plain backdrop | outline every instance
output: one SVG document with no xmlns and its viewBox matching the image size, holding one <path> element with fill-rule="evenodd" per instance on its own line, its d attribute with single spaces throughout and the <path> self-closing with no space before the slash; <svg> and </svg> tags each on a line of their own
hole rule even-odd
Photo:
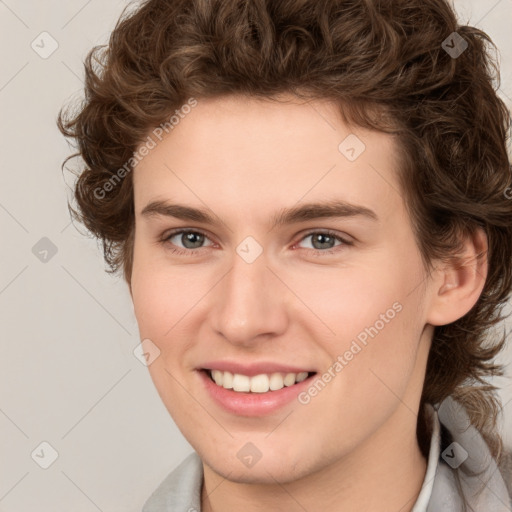
<svg viewBox="0 0 512 512">
<path fill-rule="evenodd" d="M 80 97 L 83 85 L 83 58 L 92 45 L 105 43 L 127 1 L 71 0 L 0 0 L 1 65 L 0 70 L 0 327 L 0 512 L 52 511 L 95 512 L 136 512 L 164 477 L 192 450 L 173 422 L 157 395 L 146 367 L 133 354 L 140 341 L 129 294 L 121 278 L 107 275 L 97 242 L 80 234 L 71 223 L 66 205 L 73 176 L 61 172 L 61 163 L 72 151 L 55 126 L 57 112 L 64 103 Z M 502 77 L 501 96 L 512 108 L 512 0 L 454 0 L 461 21 L 475 25 L 489 33 L 500 50 Z M 503 429 L 507 444 L 512 445 L 512 387 L 509 379 L 499 379 L 504 404 Z M 511 342 L 501 361 L 512 362 Z"/>
</svg>

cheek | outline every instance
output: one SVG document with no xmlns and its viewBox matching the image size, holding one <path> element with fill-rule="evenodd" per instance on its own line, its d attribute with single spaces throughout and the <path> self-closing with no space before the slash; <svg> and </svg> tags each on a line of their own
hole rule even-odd
<svg viewBox="0 0 512 512">
<path fill-rule="evenodd" d="M 156 267 L 140 265 L 134 267 L 132 282 L 132 291 L 135 315 L 139 326 L 141 336 L 160 339 L 172 335 L 172 331 L 178 327 L 180 321 L 205 292 L 201 284 L 205 280 L 197 279 L 191 279 L 187 272 L 180 272 L 178 268 L 168 268 L 165 272 Z"/>
<path fill-rule="evenodd" d="M 347 443 L 356 443 L 359 436 L 368 434 L 386 419 L 402 400 L 408 400 L 408 389 L 418 368 L 418 358 L 422 328 L 421 317 L 421 293 L 410 284 L 416 280 L 418 267 L 404 268 L 402 273 L 390 263 L 386 268 L 380 267 L 378 272 L 368 268 L 338 273 L 337 283 L 325 276 L 309 277 L 307 283 L 310 288 L 307 304 L 323 322 L 310 315 L 308 320 L 302 320 L 302 327 L 310 328 L 310 337 L 324 355 L 325 366 L 319 378 L 325 385 L 318 383 L 317 390 L 309 388 L 308 392 L 311 402 L 307 407 L 317 415 L 319 423 L 328 422 L 336 435 L 346 436 Z"/>
<path fill-rule="evenodd" d="M 305 317 L 311 326 L 315 326 L 316 334 L 325 339 L 332 339 L 333 348 L 342 340 L 350 340 L 357 337 L 363 341 L 377 330 L 381 334 L 387 331 L 396 330 L 402 327 L 413 328 L 415 323 L 420 324 L 418 294 L 413 292 L 415 283 L 421 283 L 421 269 L 411 262 L 407 265 L 402 265 L 390 257 L 365 262 L 358 262 L 358 266 L 336 269 L 312 269 L 308 272 L 294 275 L 289 274 L 287 280 L 296 294 L 307 306 L 311 314 L 307 313 Z M 414 322 L 414 315 L 417 315 L 417 322 Z"/>
<path fill-rule="evenodd" d="M 423 325 L 421 286 L 423 275 L 421 260 L 412 258 L 406 263 L 397 255 L 390 254 L 365 263 L 359 262 L 358 266 L 337 271 L 309 273 L 307 278 L 296 276 L 294 289 L 304 300 L 314 315 L 308 313 L 302 321 L 305 328 L 309 329 L 312 340 L 316 340 L 323 352 L 327 354 L 326 365 L 339 364 L 330 371 L 344 377 L 337 378 L 334 388 L 343 389 L 342 394 L 352 394 L 363 403 L 372 403 L 380 393 L 390 393 L 379 378 L 398 394 L 402 394 L 415 367 Z M 358 382 L 357 387 L 349 386 L 351 382 Z"/>
<path fill-rule="evenodd" d="M 191 288 L 183 285 L 184 278 L 176 268 L 166 266 L 153 255 L 151 250 L 136 238 L 134 246 L 134 253 L 132 273 L 132 296 L 135 314 L 139 328 L 141 338 L 160 339 L 171 329 L 178 319 L 174 317 L 181 311 L 180 305 L 187 302 L 187 295 Z"/>
</svg>

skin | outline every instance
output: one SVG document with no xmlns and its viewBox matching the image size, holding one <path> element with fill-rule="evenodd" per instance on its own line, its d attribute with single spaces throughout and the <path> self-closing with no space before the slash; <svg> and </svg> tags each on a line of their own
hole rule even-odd
<svg viewBox="0 0 512 512">
<path fill-rule="evenodd" d="M 232 96 L 198 101 L 197 105 L 134 169 L 135 233 L 131 291 L 141 339 L 149 338 L 160 349 L 160 355 L 148 368 L 161 399 L 177 425 L 203 461 L 202 510 L 216 512 L 269 510 L 306 511 L 411 511 L 427 470 L 416 436 L 417 415 L 434 325 L 448 324 L 464 315 L 476 303 L 486 276 L 486 261 L 477 262 L 474 255 L 487 247 L 482 231 L 465 241 L 466 266 L 460 269 L 438 263 L 430 274 L 424 269 L 396 174 L 399 141 L 388 135 L 345 125 L 330 102 L 319 99 L 308 103 L 290 98 L 280 103 Z M 295 400 L 271 415 L 251 418 L 228 413 L 215 404 L 203 388 L 195 368 L 207 360 L 273 361 L 326 372 L 363 329 L 372 325 L 398 300 L 403 309 L 306 405 Z M 379 216 L 376 222 L 363 217 L 314 219 L 270 229 L 270 220 L 278 210 L 309 202 L 320 202 L 335 198 L 370 208 Z M 165 200 L 199 208 L 207 206 L 219 221 L 213 225 L 162 216 L 142 216 L 141 210 L 153 200 Z M 352 163 L 337 148 L 349 134 L 357 134 L 367 149 Z M 251 235 L 264 251 L 250 265 L 236 253 L 237 245 Z M 354 243 L 347 245 L 332 241 L 333 254 L 327 254 L 311 235 L 310 230 L 329 231 Z M 173 228 L 188 228 L 207 235 L 200 249 L 194 248 L 180 235 L 161 241 Z M 262 458 L 249 469 L 237 459 L 237 453 L 249 440 L 262 452 Z M 172 253 L 174 247 L 189 254 Z"/>
</svg>

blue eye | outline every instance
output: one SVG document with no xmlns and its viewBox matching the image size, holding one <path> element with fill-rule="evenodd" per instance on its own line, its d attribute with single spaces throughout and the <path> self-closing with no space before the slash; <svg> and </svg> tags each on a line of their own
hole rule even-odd
<svg viewBox="0 0 512 512">
<path fill-rule="evenodd" d="M 205 234 L 200 231 L 194 230 L 180 229 L 172 232 L 163 237 L 161 242 L 169 247 L 172 253 L 192 256 L 200 252 L 200 250 L 212 245 L 212 243 L 206 246 L 203 245 L 206 240 L 210 240 Z M 317 256 L 319 256 L 336 253 L 343 248 L 339 246 L 348 246 L 353 245 L 353 242 L 347 240 L 332 231 L 323 231 L 312 231 L 303 236 L 300 240 L 299 243 L 308 238 L 312 238 L 312 248 L 304 248 Z M 175 243 L 171 240 L 176 238 Z M 182 247 L 176 244 L 181 243 Z"/>
<path fill-rule="evenodd" d="M 171 233 L 163 239 L 163 243 L 168 243 L 173 246 L 177 245 L 175 243 L 170 241 L 174 238 L 177 237 L 179 241 L 183 244 L 183 248 L 178 247 L 173 247 L 171 251 L 178 254 L 184 254 L 191 255 L 194 249 L 202 249 L 201 245 L 197 245 L 203 243 L 205 239 L 208 239 L 205 234 L 198 231 L 188 230 L 178 230 Z"/>
<path fill-rule="evenodd" d="M 311 242 L 313 250 L 318 250 L 322 252 L 328 252 L 334 248 L 340 245 L 350 245 L 350 243 L 344 239 L 337 235 L 329 231 L 328 232 L 320 231 L 314 231 L 304 236 L 300 241 L 308 239 L 306 238 L 311 238 L 312 242 Z M 336 241 L 340 242 L 336 245 L 331 245 L 336 243 Z"/>
</svg>

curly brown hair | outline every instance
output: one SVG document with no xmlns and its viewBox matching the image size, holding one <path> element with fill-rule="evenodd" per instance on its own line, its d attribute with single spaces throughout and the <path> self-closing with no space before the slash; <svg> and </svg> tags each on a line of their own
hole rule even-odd
<svg viewBox="0 0 512 512">
<path fill-rule="evenodd" d="M 121 267 L 130 286 L 134 225 L 132 172 L 134 152 L 154 128 L 162 124 L 191 97 L 197 99 L 235 94 L 271 99 L 288 91 L 303 99 L 332 99 L 346 122 L 398 136 L 401 146 L 399 177 L 426 269 L 431 269 L 433 260 L 449 260 L 460 251 L 462 237 L 482 227 L 488 238 L 488 275 L 478 303 L 465 315 L 453 323 L 435 328 L 421 403 L 439 403 L 450 394 L 465 406 L 474 425 L 482 432 L 496 458 L 501 455 L 502 441 L 495 428 L 501 404 L 489 377 L 504 373 L 494 359 L 505 343 L 505 335 L 492 338 L 490 328 L 503 319 L 502 310 L 512 289 L 512 234 L 511 165 L 507 151 L 508 129 L 511 123 L 510 113 L 497 94 L 500 76 L 490 36 L 475 27 L 459 24 L 447 0 L 209 0 L 147 0 L 131 12 L 124 10 L 107 45 L 93 47 L 85 59 L 85 99 L 78 109 L 61 110 L 57 121 L 60 131 L 77 142 L 77 152 L 69 157 L 81 156 L 85 165 L 75 185 L 76 209 L 69 205 L 72 215 L 102 242 L 104 257 L 112 273 Z"/>
</svg>

